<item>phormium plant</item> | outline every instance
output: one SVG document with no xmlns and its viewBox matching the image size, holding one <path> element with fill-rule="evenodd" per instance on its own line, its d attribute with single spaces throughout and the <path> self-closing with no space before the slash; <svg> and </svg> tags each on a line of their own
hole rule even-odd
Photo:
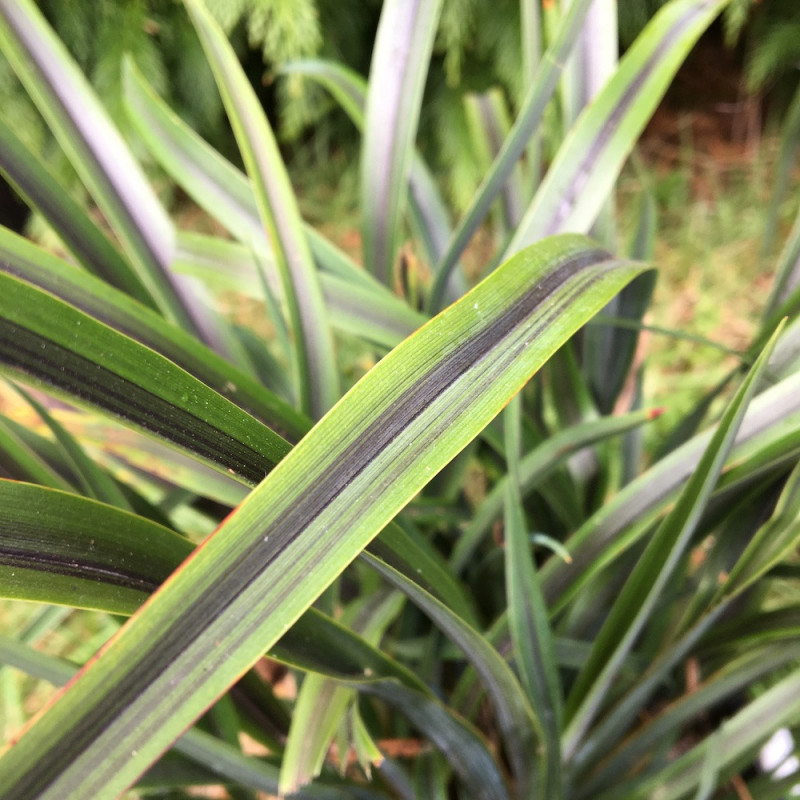
<svg viewBox="0 0 800 800">
<path fill-rule="evenodd" d="M 186 797 L 193 786 L 221 784 L 237 799 L 258 791 L 310 798 L 662 798 L 736 796 L 759 748 L 774 729 L 800 721 L 800 643 L 796 608 L 774 602 L 773 587 L 798 578 L 793 556 L 800 534 L 800 377 L 796 365 L 797 314 L 797 232 L 781 256 L 773 298 L 723 414 L 699 434 L 705 407 L 681 422 L 647 470 L 641 471 L 640 427 L 654 416 L 630 385 L 637 339 L 653 285 L 651 205 L 645 201 L 629 257 L 615 257 L 613 187 L 636 139 L 692 44 L 726 4 L 723 0 L 671 0 L 615 64 L 613 2 L 576 0 L 541 17 L 538 2 L 522 2 L 527 94 L 510 128 L 497 94 L 469 100 L 476 133 L 493 159 L 475 200 L 455 227 L 414 141 L 441 0 L 385 0 L 367 81 L 329 62 L 299 62 L 290 68 L 330 90 L 362 133 L 363 268 L 303 222 L 272 131 L 224 35 L 199 0 L 185 0 L 225 104 L 247 173 L 226 162 L 164 105 L 129 59 L 124 66 L 124 105 L 133 129 L 167 175 L 230 232 L 230 239 L 177 230 L 79 70 L 30 0 L 0 0 L 0 46 L 80 177 L 104 221 L 74 203 L 4 118 L 0 124 L 0 169 L 61 238 L 61 256 L 0 229 L 0 365 L 40 418 L 47 436 L 3 417 L 0 426 L 0 594 L 45 604 L 33 627 L 0 641 L 1 661 L 66 686 L 0 758 L 0 796 L 8 800 L 116 797 L 131 785 L 140 795 Z M 131 617 L 81 669 L 38 652 L 31 642 L 63 619 L 59 605 Z M 214 309 L 220 290 L 263 299 L 273 332 L 261 337 Z M 490 211 L 494 214 L 497 251 L 472 289 L 461 265 L 465 248 Z M 380 361 L 344 394 L 341 343 Z M 791 783 L 753 774 L 745 785 L 753 798 L 779 797 Z M 289 698 L 276 696 L 274 661 L 288 666 L 299 687 Z M 559 110 L 548 139 L 540 135 L 546 108 Z M 42 392 L 70 404 L 58 414 Z"/>
</svg>

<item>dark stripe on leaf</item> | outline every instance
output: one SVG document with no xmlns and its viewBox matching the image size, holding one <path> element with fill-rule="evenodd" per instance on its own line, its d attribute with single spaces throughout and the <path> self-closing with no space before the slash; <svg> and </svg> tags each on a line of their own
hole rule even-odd
<svg viewBox="0 0 800 800">
<path fill-rule="evenodd" d="M 263 455 L 190 413 L 179 409 L 167 401 L 142 389 L 132 382 L 38 334 L 6 320 L 0 319 L 0 362 L 93 405 L 98 405 L 109 411 L 237 473 L 252 483 L 259 483 L 275 464 Z"/>
<path fill-rule="evenodd" d="M 232 605 L 303 531 L 419 416 L 467 370 L 476 369 L 491 384 L 491 370 L 482 368 L 490 358 L 493 364 L 513 361 L 536 335 L 555 322 L 575 294 L 585 292 L 602 274 L 595 270 L 563 293 L 556 304 L 551 302 L 559 287 L 584 269 L 611 258 L 604 250 L 585 250 L 564 260 L 478 333 L 456 346 L 444 362 L 435 362 L 427 375 L 420 375 L 406 392 L 385 401 L 382 413 L 375 409 L 375 421 L 337 446 L 341 457 L 334 467 L 319 466 L 318 479 L 310 483 L 301 503 L 293 493 L 253 537 L 252 544 L 241 551 L 212 584 L 197 587 L 185 610 L 155 641 L 151 641 L 137 666 L 105 684 L 104 701 L 89 707 L 83 717 L 74 721 L 70 732 L 71 748 L 56 746 L 41 758 L 37 766 L 21 776 L 7 794 L 7 799 L 37 796 L 71 764 L 76 747 L 86 751 L 140 694 L 144 686 L 152 685 L 170 663 L 194 641 L 197 632 L 223 617 Z M 254 632 L 240 623 L 234 639 L 226 639 L 225 649 L 207 662 L 210 675 L 227 656 L 227 651 L 236 651 Z M 432 420 L 429 434 L 418 446 L 424 449 L 451 424 L 450 414 Z M 350 504 L 346 524 L 355 519 L 381 494 L 381 483 L 376 481 L 373 497 Z M 179 683 L 170 692 L 170 705 L 179 704 L 197 691 L 198 686 Z M 536 324 L 527 326 L 524 341 L 515 341 L 512 349 L 506 339 L 531 316 L 538 313 Z M 273 606 L 263 609 L 263 616 L 272 613 L 284 600 L 286 595 L 275 597 Z M 419 453 L 403 453 L 401 458 L 415 459 Z M 316 560 L 326 559 L 326 552 L 317 552 Z M 131 717 L 130 725 L 138 725 L 138 714 Z M 453 408 L 452 417 L 464 411 L 460 408 Z"/>
</svg>

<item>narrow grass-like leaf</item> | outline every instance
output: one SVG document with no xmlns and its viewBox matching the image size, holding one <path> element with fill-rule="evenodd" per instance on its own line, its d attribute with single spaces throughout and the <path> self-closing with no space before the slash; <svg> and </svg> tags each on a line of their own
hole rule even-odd
<svg viewBox="0 0 800 800">
<path fill-rule="evenodd" d="M 450 216 L 433 176 L 418 152 L 414 152 L 408 177 L 409 203 L 412 220 L 427 257 L 432 263 L 436 263 L 441 257 L 451 234 Z M 366 103 L 367 83 L 364 78 L 352 70 L 338 63 L 316 59 L 291 62 L 282 66 L 282 72 L 301 74 L 317 81 L 331 93 L 359 131 L 363 131 L 365 124 L 364 112 Z M 457 299 L 466 289 L 460 285 L 464 275 L 456 275 L 459 290 L 453 299 Z"/>
<path fill-rule="evenodd" d="M 439 701 L 390 682 L 379 682 L 365 687 L 403 713 L 415 726 L 425 733 L 444 755 L 471 795 L 481 800 L 509 800 L 509 794 L 497 763 L 479 733 Z"/>
<path fill-rule="evenodd" d="M 152 307 L 152 299 L 133 270 L 91 218 L 47 170 L 36 155 L 23 144 L 5 122 L 0 119 L 0 169 L 32 207 L 42 214 L 80 263 L 94 274 L 138 300 Z"/>
<path fill-rule="evenodd" d="M 361 165 L 364 265 L 386 285 L 392 287 L 394 262 L 407 192 L 407 185 L 422 97 L 442 0 L 387 0 L 383 6 L 373 51 L 365 114 L 365 129 Z"/>
<path fill-rule="evenodd" d="M 777 161 L 774 167 L 774 178 L 770 200 L 766 210 L 764 229 L 760 254 L 762 258 L 768 255 L 772 248 L 780 217 L 780 206 L 787 189 L 800 142 L 800 86 L 798 86 L 784 117 L 781 135 L 780 149 Z M 775 311 L 777 306 L 779 282 L 776 282 L 766 309 L 767 313 Z"/>
<path fill-rule="evenodd" d="M 759 529 L 737 561 L 723 585 L 719 587 L 718 597 L 732 597 L 738 595 L 781 561 L 795 552 L 800 536 L 800 464 L 792 472 L 789 477 L 773 514 L 769 521 Z"/>
<path fill-rule="evenodd" d="M 538 784 L 540 797 L 558 800 L 562 795 L 560 736 L 562 711 L 561 690 L 548 612 L 532 559 L 530 544 L 520 490 L 519 464 L 520 460 L 519 445 L 521 437 L 521 400 L 517 396 L 507 408 L 504 417 L 508 474 L 504 520 L 505 546 L 505 575 L 509 626 L 517 670 L 541 727 L 541 747 Z"/>
<path fill-rule="evenodd" d="M 446 252 L 436 266 L 434 280 L 429 298 L 429 310 L 434 311 L 441 307 L 445 297 L 445 290 L 453 268 L 471 239 L 482 223 L 492 204 L 502 190 L 542 120 L 547 106 L 558 83 L 567 57 L 580 31 L 582 23 L 592 0 L 573 0 L 566 12 L 552 43 L 538 65 L 536 76 L 532 79 L 518 116 L 497 157 L 449 241 Z"/>
<path fill-rule="evenodd" d="M 274 263 L 270 245 L 259 214 L 252 186 L 248 178 L 202 139 L 161 100 L 130 60 L 126 59 L 123 65 L 123 80 L 126 111 L 137 132 L 160 165 L 191 198 L 212 217 L 216 219 L 268 266 Z M 385 296 L 394 297 L 367 272 L 359 267 L 340 250 L 306 224 L 305 232 L 315 259 L 322 269 Z M 265 277 L 276 290 L 282 285 L 279 276 L 271 270 Z"/>
<path fill-rule="evenodd" d="M 10 424 L 10 420 L 0 414 L 0 470 L 4 476 L 19 480 L 34 481 L 48 487 L 65 490 L 71 490 L 73 486 L 56 469 L 20 437 Z"/>
<path fill-rule="evenodd" d="M 650 778 L 636 780 L 631 787 L 620 781 L 610 790 L 594 796 L 599 800 L 610 800 L 622 796 L 629 800 L 648 800 L 655 795 L 661 800 L 678 800 L 696 789 L 702 779 L 705 759 L 712 742 L 718 753 L 717 770 L 725 776 L 733 766 L 755 756 L 758 750 L 778 728 L 788 725 L 795 725 L 800 717 L 800 671 L 796 670 L 767 690 L 734 716 L 721 724 L 717 731 Z"/>
<path fill-rule="evenodd" d="M 130 783 L 201 713 L 269 648 L 415 494 L 487 425 L 541 364 L 640 270 L 639 266 L 613 260 L 582 237 L 562 236 L 541 243 L 514 258 L 380 361 L 280 464 L 207 541 L 171 577 L 0 763 L 0 793 L 8 800 L 38 795 L 44 799 L 115 794 Z"/>
<path fill-rule="evenodd" d="M 331 323 L 337 330 L 358 336 L 388 351 L 426 322 L 426 317 L 414 310 L 395 295 L 353 281 L 340 275 L 324 272 L 319 276 Z M 269 257 L 265 252 L 255 255 L 253 251 L 235 242 L 193 233 L 179 233 L 176 260 L 172 265 L 176 272 L 197 277 L 213 289 L 238 292 L 260 299 L 264 293 L 259 279 L 257 259 Z M 270 281 L 269 288 L 279 297 L 282 293 L 280 287 Z M 272 271 L 268 269 L 266 277 L 268 281 Z"/>
<path fill-rule="evenodd" d="M 627 156 L 692 45 L 729 0 L 673 0 L 659 11 L 623 57 L 615 74 L 589 106 L 583 112 L 559 151 L 507 249 L 507 255 L 545 236 L 565 230 L 589 230 L 605 201 Z"/>
<path fill-rule="evenodd" d="M 182 326 L 202 332 L 207 331 L 207 325 L 199 315 L 203 313 L 190 298 L 190 292 L 168 270 L 174 246 L 174 231 L 170 220 L 123 140 L 63 44 L 59 41 L 31 0 L 1 0 L 0 5 L 0 47 L 12 65 L 94 199 L 123 243 L 139 278 L 163 314 Z"/>
<path fill-rule="evenodd" d="M 163 355 L 212 388 L 258 418 L 282 436 L 292 441 L 298 440 L 311 426 L 310 420 L 274 395 L 241 370 L 228 364 L 223 358 L 180 329 L 166 323 L 159 315 L 89 275 L 5 229 L 0 229 L 0 272 L 15 276 L 46 291 L 103 323 Z"/>
<path fill-rule="evenodd" d="M 529 702 L 514 674 L 500 655 L 483 636 L 451 612 L 437 600 L 405 577 L 370 555 L 364 555 L 365 559 L 388 581 L 407 595 L 465 654 L 481 677 L 491 701 L 515 777 L 521 787 L 520 796 L 525 796 L 531 787 L 531 764 L 530 753 L 542 728 L 541 723 L 536 718 Z"/>
<path fill-rule="evenodd" d="M 707 431 L 697 435 L 654 465 L 610 500 L 572 535 L 565 544 L 572 557 L 572 563 L 567 567 L 558 558 L 551 558 L 542 568 L 543 587 L 553 614 L 561 609 L 595 576 L 650 529 L 668 504 L 674 499 L 679 489 L 694 472 L 713 432 Z M 751 403 L 736 439 L 736 445 L 722 481 L 737 478 L 737 464 L 741 469 L 741 479 L 746 481 L 762 472 L 796 458 L 800 435 L 798 415 L 800 411 L 800 374 L 794 374 L 763 392 Z"/>
<path fill-rule="evenodd" d="M 293 335 L 301 409 L 317 420 L 339 398 L 338 378 L 332 340 L 318 277 L 304 232 L 296 200 L 272 130 L 256 96 L 234 52 L 217 23 L 203 5 L 195 0 L 186 0 L 186 5 L 212 68 L 252 185 L 261 218 L 268 231 L 282 284 Z"/>
<path fill-rule="evenodd" d="M 33 286 L 0 273 L 0 369 L 25 382 L 30 381 L 120 417 L 148 432 L 157 434 L 224 471 L 228 470 L 251 482 L 257 482 L 288 452 L 290 445 L 276 433 L 160 355 Z"/>
<path fill-rule="evenodd" d="M 320 773 L 331 743 L 349 705 L 353 703 L 356 697 L 354 689 L 337 684 L 334 680 L 311 674 L 306 677 L 298 693 L 281 766 L 280 789 L 282 794 L 290 794 L 309 782 Z M 401 610 L 404 600 L 400 593 L 384 593 L 346 610 L 341 622 L 373 645 L 377 645 L 386 628 Z M 340 749 L 341 754 L 347 749 Z"/>
<path fill-rule="evenodd" d="M 697 690 L 682 697 L 625 739 L 611 737 L 602 742 L 605 750 L 612 750 L 611 754 L 603 760 L 602 765 L 589 779 L 580 782 L 579 798 L 588 800 L 604 789 L 615 786 L 622 775 L 633 769 L 654 750 L 659 742 L 679 740 L 684 725 L 705 713 L 721 701 L 749 688 L 769 674 L 794 661 L 800 656 L 800 643 L 785 641 L 778 644 L 761 648 L 736 656 L 717 672 L 709 676 Z"/>
<path fill-rule="evenodd" d="M 652 614 L 658 599 L 684 551 L 714 488 L 761 374 L 777 339 L 780 329 L 774 335 L 732 400 L 694 473 L 687 483 L 674 508 L 661 524 L 618 596 L 595 641 L 590 657 L 578 676 L 569 696 L 566 711 L 568 721 L 564 736 L 564 750 L 567 757 L 572 755 L 597 712 L 621 664 Z"/>
<path fill-rule="evenodd" d="M 523 496 L 536 487 L 572 454 L 584 448 L 608 438 L 626 433 L 654 418 L 653 411 L 642 411 L 626 415 L 587 422 L 557 432 L 521 459 L 519 468 L 520 488 Z M 454 571 L 458 573 L 462 571 L 476 548 L 490 532 L 492 524 L 502 515 L 508 478 L 502 477 L 484 499 L 467 527 L 461 535 L 453 551 L 451 562 Z"/>
<path fill-rule="evenodd" d="M 63 450 L 66 459 L 70 464 L 79 480 L 85 495 L 96 500 L 110 504 L 127 511 L 133 510 L 125 495 L 109 474 L 93 461 L 89 457 L 74 437 L 50 414 L 48 410 L 31 395 L 19 386 L 14 386 L 16 390 L 32 408 L 50 430 L 53 436 Z"/>
</svg>

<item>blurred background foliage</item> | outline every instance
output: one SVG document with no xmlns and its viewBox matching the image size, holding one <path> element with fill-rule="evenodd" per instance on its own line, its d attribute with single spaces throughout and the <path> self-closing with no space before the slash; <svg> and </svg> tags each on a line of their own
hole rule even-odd
<svg viewBox="0 0 800 800">
<path fill-rule="evenodd" d="M 285 147 L 302 168 L 325 168 L 333 156 L 344 170 L 355 161 L 358 144 L 349 121 L 320 85 L 297 74 L 279 76 L 285 63 L 308 57 L 331 58 L 366 76 L 381 5 L 380 0 L 207 0 L 208 7 L 227 32 L 268 113 L 280 131 Z M 178 114 L 227 157 L 237 158 L 222 105 L 196 36 L 180 3 L 174 0 L 39 0 L 38 4 L 94 86 L 119 128 L 134 137 L 121 107 L 121 56 L 129 52 L 144 75 Z M 471 136 L 465 96 L 499 87 L 512 115 L 518 107 L 524 90 L 521 70 L 520 3 L 516 0 L 458 0 L 445 4 L 439 26 L 420 127 L 420 143 L 430 164 L 449 177 L 446 191 L 456 209 L 463 208 L 484 175 L 485 166 Z M 732 0 L 721 22 L 725 40 L 742 66 L 743 90 L 775 95 L 774 112 L 779 118 L 797 81 L 797 65 L 800 60 L 800 7 L 795 0 Z M 63 184 L 78 191 L 71 169 L 6 63 L 0 59 L 0 102 L 21 138 L 43 156 Z M 620 46 L 626 48 L 666 0 L 619 0 Z M 551 3 L 542 3 L 545 15 Z"/>
</svg>

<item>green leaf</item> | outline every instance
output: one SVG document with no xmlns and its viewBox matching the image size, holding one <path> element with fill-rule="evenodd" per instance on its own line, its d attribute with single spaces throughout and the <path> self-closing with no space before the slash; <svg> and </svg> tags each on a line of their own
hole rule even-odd
<svg viewBox="0 0 800 800">
<path fill-rule="evenodd" d="M 630 431 L 654 418 L 653 411 L 642 411 L 616 417 L 610 417 L 579 424 L 555 433 L 521 459 L 519 468 L 521 492 L 524 496 L 535 488 L 572 454 L 599 441 Z M 483 501 L 456 544 L 451 559 L 453 570 L 458 573 L 462 571 L 477 547 L 488 534 L 494 521 L 500 517 L 503 511 L 508 478 L 502 477 Z"/>
<path fill-rule="evenodd" d="M 543 587 L 552 613 L 560 611 L 605 568 L 649 531 L 695 470 L 714 431 L 705 431 L 657 462 L 610 500 L 581 526 L 565 543 L 573 562 L 566 566 L 559 558 L 551 558 L 542 568 Z M 753 400 L 742 424 L 731 458 L 721 481 L 721 491 L 739 493 L 739 483 L 745 484 L 764 472 L 795 463 L 800 445 L 800 372 L 769 388 Z"/>
<path fill-rule="evenodd" d="M 64 243 L 81 263 L 94 274 L 140 301 L 152 307 L 152 300 L 135 273 L 89 216 L 47 170 L 36 155 L 23 144 L 5 122 L 0 119 L 0 169 L 17 189 L 31 207 L 44 216 Z"/>
<path fill-rule="evenodd" d="M 507 182 L 534 134 L 540 126 L 547 106 L 558 83 L 567 57 L 580 33 L 582 22 L 593 0 L 575 0 L 570 3 L 556 35 L 546 54 L 539 63 L 536 73 L 530 84 L 518 116 L 485 178 L 449 241 L 446 251 L 436 266 L 434 281 L 429 298 L 429 310 L 434 311 L 441 307 L 445 296 L 445 288 L 450 278 L 452 270 L 469 242 L 482 223 L 492 204 Z"/>
<path fill-rule="evenodd" d="M 75 169 L 121 240 L 139 279 L 164 315 L 182 326 L 202 332 L 207 326 L 199 315 L 203 313 L 192 300 L 188 285 L 172 276 L 168 269 L 174 246 L 174 231 L 170 220 L 126 145 L 91 88 L 64 46 L 49 27 L 41 13 L 30 0 L 1 0 L 0 5 L 0 47 L 46 120 Z"/>
<path fill-rule="evenodd" d="M 190 541 L 161 526 L 130 513 L 84 498 L 51 489 L 19 482 L 0 480 L 0 596 L 126 614 L 131 614 L 195 547 Z"/>
<path fill-rule="evenodd" d="M 112 795 L 121 791 L 275 642 L 405 504 L 495 416 L 537 368 L 603 304 L 640 271 L 638 267 L 612 260 L 582 237 L 564 236 L 543 242 L 512 259 L 469 294 L 418 331 L 378 363 L 291 452 L 163 586 L 0 763 L 0 793 L 8 800 L 36 795 L 45 798 Z"/>
<path fill-rule="evenodd" d="M 290 445 L 270 429 L 160 355 L 34 287 L 0 273 L 0 369 L 24 382 L 31 381 L 124 419 L 142 429 L 158 435 L 217 467 L 255 484 L 288 452 Z"/>
<path fill-rule="evenodd" d="M 511 403 L 504 414 L 508 474 L 504 520 L 506 589 L 509 626 L 515 661 L 520 678 L 541 727 L 540 775 L 538 784 L 541 797 L 556 800 L 562 796 L 560 735 L 562 719 L 562 699 L 553 638 L 547 609 L 533 561 L 520 490 L 519 459 L 519 443 L 521 439 L 521 401 L 518 396 Z"/>
<path fill-rule="evenodd" d="M 70 483 L 58 471 L 15 431 L 9 419 L 0 414 L 0 465 L 3 475 L 19 480 L 35 481 L 43 485 L 64 490 L 69 490 L 73 488 Z"/>
<path fill-rule="evenodd" d="M 756 386 L 780 332 L 779 328 L 745 379 L 730 403 L 696 469 L 681 493 L 675 506 L 656 531 L 616 599 L 596 639 L 590 656 L 578 676 L 569 696 L 566 709 L 567 725 L 563 738 L 564 751 L 568 759 L 575 751 L 582 737 L 596 715 L 622 663 L 654 611 L 658 600 L 684 551 L 716 484 Z"/>
<path fill-rule="evenodd" d="M 222 357 L 185 332 L 165 322 L 159 315 L 109 286 L 7 230 L 0 228 L 0 270 L 38 287 L 164 356 L 210 387 L 259 419 L 289 441 L 297 441 L 311 426 L 310 420 L 274 395 L 241 370 L 232 366 Z"/>
<path fill-rule="evenodd" d="M 407 192 L 407 185 L 423 92 L 442 0 L 387 0 L 383 6 L 373 51 L 366 101 L 364 142 L 362 151 L 361 170 L 364 265 L 386 285 L 392 288 L 395 257 Z"/>
<path fill-rule="evenodd" d="M 110 504 L 127 511 L 133 510 L 123 492 L 110 475 L 89 458 L 75 438 L 49 413 L 47 409 L 30 394 L 20 387 L 15 385 L 16 390 L 32 408 L 50 430 L 63 451 L 66 460 L 74 471 L 86 496 Z"/>
<path fill-rule="evenodd" d="M 562 145 L 507 249 L 507 255 L 545 236 L 565 230 L 588 230 L 605 202 L 627 156 L 692 45 L 729 0 L 673 0 L 660 10 L 622 58 L 614 75 L 582 113 Z"/>
<path fill-rule="evenodd" d="M 234 52 L 217 23 L 203 5 L 195 0 L 186 0 L 187 7 L 213 71 L 253 188 L 260 216 L 268 232 L 277 264 L 292 329 L 298 375 L 301 408 L 316 420 L 339 398 L 338 378 L 332 340 L 318 277 L 304 232 L 295 197 L 273 133 L 259 102 Z"/>
<path fill-rule="evenodd" d="M 449 214 L 433 176 L 418 152 L 414 152 L 409 171 L 409 205 L 413 224 L 429 261 L 436 263 L 441 257 L 451 233 L 451 227 Z M 363 131 L 365 124 L 364 112 L 366 104 L 367 82 L 361 75 L 338 63 L 319 59 L 306 59 L 283 64 L 280 70 L 285 74 L 299 74 L 317 81 L 331 93 L 359 131 Z M 459 290 L 452 299 L 457 299 L 466 289 L 459 284 Z M 463 283 L 463 275 L 459 272 L 455 278 Z"/>
<path fill-rule="evenodd" d="M 175 742 L 174 750 L 185 755 L 206 768 L 223 780 L 273 794 L 278 792 L 279 766 L 264 760 L 244 756 L 239 749 L 197 729 L 192 729 Z M 43 654 L 26 645 L 0 635 L 0 662 L 14 666 L 28 674 L 59 686 L 67 684 L 78 672 L 78 668 L 72 663 Z M 327 786 L 322 782 L 299 792 L 292 798 L 298 800 L 350 800 L 353 796 L 349 788 L 341 790 L 335 786 Z M 364 800 L 381 797 L 365 792 L 358 796 Z M 144 786 L 152 782 L 144 775 Z"/>
<path fill-rule="evenodd" d="M 323 676 L 307 675 L 298 693 L 281 766 L 280 791 L 281 795 L 290 794 L 319 775 L 336 732 L 346 715 L 346 710 L 356 699 L 355 691 Z M 386 629 L 401 610 L 404 600 L 399 593 L 385 593 L 354 604 L 346 610 L 341 622 L 375 647 Z M 338 752 L 345 753 L 349 746 Z"/>
<path fill-rule="evenodd" d="M 534 713 L 514 674 L 500 655 L 481 634 L 452 613 L 441 603 L 411 581 L 371 555 L 365 554 L 364 558 L 385 578 L 409 597 L 465 654 L 481 677 L 492 702 L 497 720 L 511 763 L 514 776 L 522 788 L 521 797 L 525 795 L 531 783 L 531 766 L 530 752 L 533 747 L 542 723 L 534 717 Z"/>
</svg>

